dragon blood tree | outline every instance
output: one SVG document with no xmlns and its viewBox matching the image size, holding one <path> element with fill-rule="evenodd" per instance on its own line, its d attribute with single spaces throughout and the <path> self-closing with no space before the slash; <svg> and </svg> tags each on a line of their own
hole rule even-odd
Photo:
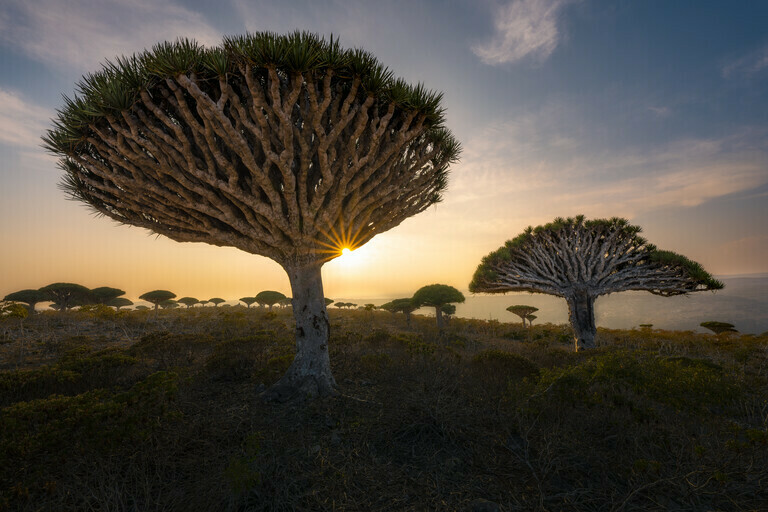
<svg viewBox="0 0 768 512">
<path fill-rule="evenodd" d="M 642 229 L 621 218 L 587 220 L 582 216 L 567 219 L 557 218 L 551 223 L 526 230 L 497 250 L 484 257 L 474 275 L 469 287 L 471 292 L 499 293 L 518 291 L 550 294 L 565 298 L 569 308 L 569 316 L 575 337 L 575 349 L 595 347 L 595 331 L 594 300 L 601 295 L 630 290 L 642 290 L 663 296 L 682 295 L 697 291 L 723 289 L 723 284 L 715 279 L 698 264 L 679 254 L 660 250 L 638 235 Z"/>
<path fill-rule="evenodd" d="M 523 305 L 513 305 L 506 308 L 506 310 L 520 317 L 524 328 L 526 325 L 526 319 L 539 309 L 533 306 Z"/>
<path fill-rule="evenodd" d="M 288 35 L 260 33 L 225 38 L 221 47 L 205 48 L 190 40 L 159 44 L 144 53 L 106 63 L 102 70 L 82 77 L 75 98 L 66 100 L 45 140 L 47 148 L 59 157 L 65 173 L 63 187 L 72 198 L 121 223 L 142 227 L 180 242 L 199 242 L 232 247 L 273 259 L 287 271 L 292 290 L 297 348 L 295 359 L 282 379 L 266 392 L 264 398 L 276 400 L 335 393 L 328 353 L 329 326 L 321 278 L 321 266 L 347 248 L 354 249 L 439 201 L 446 186 L 449 165 L 457 160 L 461 147 L 444 125 L 441 95 L 397 79 L 367 51 L 342 49 L 337 41 L 299 32 Z"/>
</svg>

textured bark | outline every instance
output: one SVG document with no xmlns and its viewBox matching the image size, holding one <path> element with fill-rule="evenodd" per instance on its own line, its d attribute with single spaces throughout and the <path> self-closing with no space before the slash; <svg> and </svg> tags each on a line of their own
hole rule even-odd
<svg viewBox="0 0 768 512">
<path fill-rule="evenodd" d="M 326 260 L 338 255 L 344 244 L 355 248 L 431 205 L 444 185 L 445 170 L 450 162 L 428 137 L 423 114 L 399 111 L 393 104 L 383 110 L 372 95 L 361 96 L 359 78 L 347 92 L 331 86 L 332 70 L 323 81 L 299 74 L 285 75 L 272 68 L 263 77 L 248 66 L 242 66 L 240 82 L 220 80 L 218 84 L 182 74 L 157 84 L 152 95 L 144 91 L 134 108 L 90 125 L 92 135 L 81 151 L 67 155 L 65 165 L 70 176 L 69 191 L 101 213 L 120 222 L 147 228 L 177 241 L 203 242 L 223 246 L 232 246 L 279 261 L 301 257 L 313 250 Z"/>
<path fill-rule="evenodd" d="M 331 394 L 334 384 L 328 360 L 328 321 L 320 277 L 321 264 L 339 255 L 344 247 L 354 249 L 439 201 L 446 184 L 448 166 L 458 158 L 459 145 L 442 125 L 438 96 L 411 104 L 406 98 L 421 99 L 416 89 L 403 96 L 397 83 L 370 86 L 378 72 L 372 61 L 354 71 L 361 58 L 350 58 L 347 64 L 294 66 L 293 59 L 252 58 L 251 50 L 230 55 L 225 71 L 210 71 L 210 54 L 189 52 L 180 45 L 142 58 L 138 73 L 152 76 L 137 89 L 130 85 L 131 103 L 103 101 L 103 96 L 124 88 L 99 85 L 104 80 L 132 81 L 133 72 L 114 77 L 111 71 L 85 82 L 96 84 L 64 110 L 46 140 L 66 172 L 63 188 L 101 214 L 124 224 L 142 227 L 180 242 L 199 242 L 236 248 L 276 260 L 290 275 L 297 330 L 297 356 L 285 377 L 266 394 L 278 400 L 300 392 L 306 395 Z M 179 55 L 202 59 L 198 66 L 177 66 Z M 259 38 L 248 40 L 266 52 L 275 47 Z M 323 50 L 320 60 L 335 52 Z M 301 52 L 310 47 L 293 44 Z"/>
<path fill-rule="evenodd" d="M 443 318 L 441 308 L 440 306 L 435 306 L 436 312 L 436 319 L 437 325 L 439 330 L 442 330 L 443 326 Z"/>
<path fill-rule="evenodd" d="M 524 291 L 550 294 L 565 297 L 575 285 L 588 285 L 594 296 L 630 290 L 641 290 L 664 296 L 673 296 L 705 289 L 689 277 L 685 269 L 675 265 L 657 264 L 649 260 L 649 252 L 645 243 L 632 236 L 628 236 L 619 229 L 577 227 L 573 229 L 536 233 L 525 247 L 513 251 L 513 258 L 505 261 L 488 262 L 487 269 L 495 273 L 495 279 L 474 282 L 477 291 L 491 292 Z"/>
<path fill-rule="evenodd" d="M 630 290 L 641 290 L 662 296 L 682 295 L 697 291 L 720 289 L 723 285 L 704 272 L 699 265 L 679 255 L 657 249 L 638 236 L 640 228 L 631 225 L 624 219 L 585 221 L 582 215 L 576 218 L 556 219 L 553 223 L 534 229 L 530 228 L 498 250 L 485 257 L 475 273 L 469 289 L 474 292 L 499 293 L 522 291 L 549 294 L 565 298 L 568 303 L 577 349 L 595 347 L 594 300 L 601 295 Z"/>
<path fill-rule="evenodd" d="M 328 348 L 330 325 L 326 309 L 321 278 L 321 264 L 317 262 L 286 265 L 286 270 L 289 276 L 291 286 L 293 311 L 296 324 L 296 355 L 293 362 L 284 376 L 263 394 L 264 400 L 282 402 L 295 399 L 300 400 L 336 394 L 335 388 L 336 384 L 331 372 Z"/>
<path fill-rule="evenodd" d="M 584 290 L 578 290 L 566 297 L 569 310 L 569 319 L 574 332 L 574 350 L 577 351 L 581 349 L 595 348 L 596 344 L 595 342 L 596 330 L 594 307 L 595 298 Z"/>
</svg>

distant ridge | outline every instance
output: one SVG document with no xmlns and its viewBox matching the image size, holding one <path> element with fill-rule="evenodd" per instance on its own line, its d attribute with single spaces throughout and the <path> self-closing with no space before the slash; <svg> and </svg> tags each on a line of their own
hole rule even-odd
<svg viewBox="0 0 768 512">
<path fill-rule="evenodd" d="M 763 278 L 768 278 L 768 272 L 762 272 L 764 273 L 740 274 L 736 274 L 718 275 L 714 276 L 719 279 L 723 279 L 746 278 L 754 278 L 758 279 Z"/>
</svg>

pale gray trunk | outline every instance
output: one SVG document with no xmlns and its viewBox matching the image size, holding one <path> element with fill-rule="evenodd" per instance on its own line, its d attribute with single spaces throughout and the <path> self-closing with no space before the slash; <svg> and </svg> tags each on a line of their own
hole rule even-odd
<svg viewBox="0 0 768 512">
<path fill-rule="evenodd" d="M 331 372 L 328 346 L 330 326 L 325 304 L 321 275 L 321 263 L 313 262 L 303 265 L 285 266 L 291 285 L 293 310 L 296 326 L 296 355 L 286 374 L 263 394 L 264 400 L 282 402 L 295 398 L 305 399 L 336 394 L 335 388 L 336 384 Z"/>
<path fill-rule="evenodd" d="M 435 309 L 436 309 L 436 313 L 437 325 L 439 330 L 442 330 L 443 326 L 443 322 L 442 313 L 440 306 L 436 306 Z"/>
<path fill-rule="evenodd" d="M 569 317 L 574 333 L 574 347 L 575 351 L 583 349 L 596 347 L 595 341 L 596 329 L 594 311 L 594 305 L 595 299 L 587 290 L 578 290 L 566 298 L 569 309 Z"/>
</svg>

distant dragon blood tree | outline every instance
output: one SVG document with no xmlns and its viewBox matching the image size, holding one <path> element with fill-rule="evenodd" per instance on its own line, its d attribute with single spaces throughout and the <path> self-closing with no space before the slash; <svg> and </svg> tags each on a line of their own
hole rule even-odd
<svg viewBox="0 0 768 512">
<path fill-rule="evenodd" d="M 250 308 L 251 305 L 256 302 L 256 298 L 254 297 L 243 297 L 239 299 L 241 302 L 245 303 L 248 308 Z"/>
<path fill-rule="evenodd" d="M 411 299 L 413 304 L 419 308 L 423 306 L 435 307 L 437 328 L 442 330 L 443 326 L 443 307 L 448 304 L 455 303 L 463 303 L 465 299 L 464 295 L 458 290 L 452 286 L 441 284 L 431 284 L 423 287 L 416 291 Z"/>
<path fill-rule="evenodd" d="M 700 323 L 700 327 L 701 326 L 713 332 L 718 336 L 727 333 L 738 333 L 738 330 L 736 330 L 734 325 L 730 323 L 715 321 L 708 321 Z"/>
<path fill-rule="evenodd" d="M 187 309 L 196 304 L 200 302 L 199 300 L 193 297 L 183 297 L 175 301 L 186 306 Z"/>
<path fill-rule="evenodd" d="M 524 328 L 526 324 L 525 322 L 528 317 L 538 310 L 538 308 L 532 306 L 524 305 L 513 305 L 506 308 L 506 310 L 520 317 L 522 322 Z"/>
<path fill-rule="evenodd" d="M 286 299 L 286 296 L 280 292 L 270 290 L 266 290 L 259 293 L 255 296 L 256 301 L 262 306 L 267 306 L 271 312 L 274 305 L 277 304 Z M 325 301 L 323 298 L 323 303 L 325 306 Z"/>
<path fill-rule="evenodd" d="M 199 242 L 232 247 L 273 259 L 286 270 L 292 288 L 297 348 L 295 359 L 282 379 L 265 393 L 266 399 L 283 400 L 293 397 L 335 394 L 328 353 L 329 325 L 323 293 L 320 267 L 347 247 L 354 249 L 439 201 L 447 183 L 448 167 L 459 158 L 460 146 L 443 124 L 441 95 L 397 79 L 367 51 L 342 49 L 337 42 L 306 33 L 287 34 L 256 33 L 226 38 L 221 47 L 205 48 L 190 40 L 159 44 L 139 55 L 119 58 L 78 82 L 78 95 L 66 102 L 44 140 L 48 149 L 58 156 L 65 175 L 63 186 L 70 197 L 121 223 L 142 227 L 180 242 Z"/>
<path fill-rule="evenodd" d="M 169 291 L 165 290 L 155 290 L 142 294 L 138 299 L 152 303 L 156 312 L 159 306 L 164 302 L 173 299 L 177 296 L 175 294 Z"/>
<path fill-rule="evenodd" d="M 723 289 L 723 284 L 716 280 L 697 263 L 673 252 L 660 250 L 638 235 L 642 229 L 621 218 L 587 220 L 582 216 L 567 219 L 557 218 L 551 223 L 526 230 L 497 250 L 484 257 L 474 275 L 469 287 L 472 292 L 498 293 L 521 291 L 549 294 L 565 298 L 568 304 L 570 321 L 574 331 L 576 349 L 595 347 L 595 329 L 594 302 L 600 295 L 631 290 L 641 290 L 663 296 L 682 295 L 697 291 Z"/>
<path fill-rule="evenodd" d="M 60 310 L 67 311 L 73 307 L 86 304 L 92 302 L 92 297 L 89 289 L 84 286 L 73 283 L 54 283 L 38 289 L 45 294 L 45 300 L 52 301 L 60 307 Z"/>
<path fill-rule="evenodd" d="M 410 329 L 411 321 L 411 313 L 419 309 L 413 302 L 411 298 L 400 298 L 386 303 L 381 306 L 381 308 L 392 313 L 402 312 L 406 317 L 406 324 Z"/>
<path fill-rule="evenodd" d="M 45 292 L 33 289 L 25 289 L 6 295 L 3 300 L 4 301 L 20 302 L 25 304 L 31 314 L 35 314 L 35 307 L 37 303 L 49 300 Z"/>
</svg>

